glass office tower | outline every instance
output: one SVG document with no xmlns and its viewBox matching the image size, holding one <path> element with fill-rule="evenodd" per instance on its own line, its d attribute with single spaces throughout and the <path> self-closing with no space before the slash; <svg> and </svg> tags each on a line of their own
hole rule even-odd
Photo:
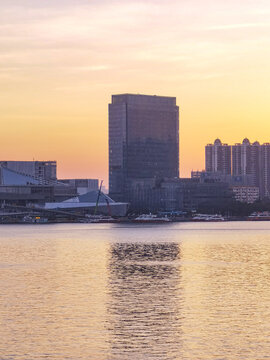
<svg viewBox="0 0 270 360">
<path fill-rule="evenodd" d="M 176 97 L 170 97 L 126 94 L 112 95 L 112 101 L 109 105 L 109 190 L 110 194 L 119 200 L 127 200 L 127 194 L 135 181 L 142 181 L 155 183 L 166 177 L 173 178 L 179 176 L 179 109 L 176 105 Z"/>
</svg>

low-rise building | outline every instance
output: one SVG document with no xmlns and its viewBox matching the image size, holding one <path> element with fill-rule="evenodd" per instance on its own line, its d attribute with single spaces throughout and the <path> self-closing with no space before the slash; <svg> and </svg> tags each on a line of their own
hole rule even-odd
<svg viewBox="0 0 270 360">
<path fill-rule="evenodd" d="M 202 206 L 212 209 L 216 208 L 225 204 L 228 200 L 232 199 L 232 193 L 229 187 L 229 184 L 222 182 L 211 182 L 201 183 L 198 178 L 173 178 L 155 182 L 153 179 L 133 182 L 130 188 L 128 200 L 132 211 L 140 212 L 175 211 L 186 211 L 197 210 Z"/>
<path fill-rule="evenodd" d="M 87 214 L 93 214 L 97 211 L 98 214 L 120 217 L 125 216 L 127 212 L 129 204 L 122 202 L 116 202 L 107 195 L 103 193 L 98 190 L 94 191 L 91 191 L 85 194 L 81 195 L 59 202 L 47 202 L 44 206 L 44 210 L 57 210 L 69 212 L 73 212 Z"/>
<path fill-rule="evenodd" d="M 57 179 L 57 165 L 56 161 L 0 161 L 0 167 L 8 169 L 17 173 L 23 176 L 29 176 L 37 180 L 40 185 L 48 185 L 54 183 Z"/>
<path fill-rule="evenodd" d="M 65 184 L 54 181 L 53 183 L 45 184 L 40 183 L 39 179 L 36 179 L 35 177 L 12 170 L 4 165 L 0 166 L 0 203 L 10 203 L 14 204 L 25 205 L 28 203 L 42 203 L 50 201 L 62 201 L 77 195 L 77 191 L 75 187 L 69 186 Z"/>
<path fill-rule="evenodd" d="M 77 193 L 81 195 L 87 193 L 91 191 L 94 191 L 99 189 L 99 180 L 97 179 L 60 179 L 59 182 L 69 185 L 76 188 L 77 189 Z"/>
<path fill-rule="evenodd" d="M 214 172 L 202 170 L 203 171 L 192 171 L 191 174 L 191 178 L 194 179 L 199 179 L 200 183 L 221 182 L 226 183 L 231 185 L 232 186 L 254 186 L 253 184 L 253 180 L 252 175 L 248 174 L 236 175 L 227 174 L 223 174 L 220 172 Z"/>
</svg>

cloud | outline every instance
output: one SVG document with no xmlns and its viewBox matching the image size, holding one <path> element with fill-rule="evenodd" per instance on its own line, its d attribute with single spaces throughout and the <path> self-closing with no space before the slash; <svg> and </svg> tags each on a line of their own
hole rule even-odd
<svg viewBox="0 0 270 360">
<path fill-rule="evenodd" d="M 170 70 L 201 71 L 211 66 L 232 62 L 238 57 L 244 56 L 255 47 L 259 39 L 265 43 L 269 26 L 267 21 L 261 21 L 261 15 L 252 15 L 251 9 L 255 7 L 249 2 L 244 8 L 238 0 L 231 12 L 232 0 L 225 3 L 208 0 L 202 2 L 197 0 L 183 1 L 170 0 L 165 2 L 160 0 L 138 1 L 117 0 L 113 1 L 60 0 L 56 1 L 9 1 L 5 2 L 1 2 L 0 23 L 0 66 L 7 69 L 7 73 L 12 72 L 9 67 L 18 69 L 18 73 L 34 77 L 47 72 L 48 77 L 55 78 L 55 73 L 71 76 L 78 73 L 78 82 L 80 76 L 100 76 L 107 70 L 114 69 L 115 74 L 120 71 L 123 73 L 140 71 L 141 75 L 148 70 L 151 64 L 153 70 L 163 66 L 162 71 L 169 76 Z M 242 30 L 250 31 L 248 38 Z M 213 73 L 221 73 L 218 69 Z M 228 37 L 229 32 L 233 39 Z"/>
</svg>

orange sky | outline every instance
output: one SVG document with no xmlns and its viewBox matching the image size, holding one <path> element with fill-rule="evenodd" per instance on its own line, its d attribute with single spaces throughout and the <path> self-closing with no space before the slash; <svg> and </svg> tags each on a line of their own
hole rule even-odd
<svg viewBox="0 0 270 360">
<path fill-rule="evenodd" d="M 58 177 L 90 177 L 104 179 L 107 184 L 107 107 L 111 95 L 124 92 L 176 96 L 180 111 L 180 160 L 181 176 L 189 176 L 190 170 L 204 168 L 204 145 L 219 136 L 224 143 L 240 142 L 245 137 L 262 142 L 270 141 L 270 106 L 270 1 L 228 0 L 166 0 L 131 1 L 81 0 L 1 0 L 0 5 L 0 114 L 1 121 L 0 142 L 1 160 L 58 160 Z"/>
</svg>

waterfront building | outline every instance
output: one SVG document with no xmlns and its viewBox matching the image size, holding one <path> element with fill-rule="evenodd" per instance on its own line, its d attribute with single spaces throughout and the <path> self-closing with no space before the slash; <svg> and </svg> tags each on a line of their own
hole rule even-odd
<svg viewBox="0 0 270 360">
<path fill-rule="evenodd" d="M 214 143 L 215 144 L 210 144 L 206 145 L 205 150 L 205 170 L 209 172 L 219 172 L 223 174 L 231 174 L 231 147 L 227 145 L 229 144 L 224 144 L 219 140 L 221 139 L 216 139 Z"/>
<path fill-rule="evenodd" d="M 59 179 L 59 182 L 70 185 L 71 186 L 77 189 L 77 193 L 81 195 L 91 191 L 98 190 L 99 188 L 99 180 L 97 179 Z"/>
<path fill-rule="evenodd" d="M 35 177 L 12 170 L 4 165 L 0 165 L 0 203 L 7 203 L 21 205 L 25 205 L 28 203 L 43 203 L 46 201 L 62 201 L 78 194 L 74 187 L 56 181 L 45 184 Z"/>
<path fill-rule="evenodd" d="M 208 206 L 210 210 L 214 209 L 232 199 L 232 192 L 228 183 L 220 182 L 209 182 L 201 183 L 199 179 L 193 178 L 173 178 L 169 179 L 164 179 L 158 186 L 154 187 L 148 184 L 148 188 L 145 183 L 137 183 L 135 187 L 132 190 L 134 196 L 130 206 L 132 211 L 145 212 L 170 211 L 188 211 L 197 210 L 204 205 L 205 209 Z"/>
<path fill-rule="evenodd" d="M 260 194 L 259 187 L 253 186 L 233 186 L 232 189 L 234 196 L 235 200 L 242 202 L 248 203 L 252 203 L 258 200 L 259 200 Z"/>
<path fill-rule="evenodd" d="M 109 193 L 115 199 L 129 201 L 134 200 L 134 189 L 143 183 L 144 191 L 149 191 L 149 187 L 155 187 L 164 177 L 174 178 L 179 176 L 179 109 L 176 103 L 176 98 L 172 97 L 126 94 L 112 96 L 111 104 L 109 104 Z"/>
<path fill-rule="evenodd" d="M 33 178 L 39 182 L 39 184 L 49 184 L 55 182 L 57 179 L 57 165 L 56 161 L 0 161 L 0 166 L 6 168 L 24 176 L 29 176 Z"/>
<path fill-rule="evenodd" d="M 204 170 L 202 171 L 192 171 L 191 174 L 191 178 L 196 179 L 200 179 L 198 180 L 202 183 L 206 183 L 221 182 L 227 183 L 233 186 L 252 186 L 253 184 L 253 178 L 251 174 L 239 175 L 223 174 L 220 172 L 208 172 Z"/>
<path fill-rule="evenodd" d="M 39 181 L 33 177 L 29 175 L 22 174 L 8 168 L 0 164 L 0 186 L 20 186 L 35 185 L 39 185 Z"/>
<path fill-rule="evenodd" d="M 94 213 L 105 215 L 114 216 L 118 217 L 126 215 L 128 208 L 128 203 L 116 202 L 107 195 L 103 193 L 98 190 L 94 190 L 81 195 L 76 196 L 60 202 L 48 202 L 44 204 L 44 210 L 58 210 L 72 213 L 72 212 L 84 214 L 96 214 Z"/>
<path fill-rule="evenodd" d="M 193 179 L 186 179 L 186 181 L 182 181 L 185 179 L 181 179 L 180 193 L 182 204 L 181 208 L 185 211 L 195 210 L 205 212 L 215 212 L 219 209 L 223 207 L 225 208 L 227 203 L 231 201 L 232 197 L 232 192 L 228 183 L 222 182 L 212 182 L 198 183 L 189 181 Z"/>
</svg>

